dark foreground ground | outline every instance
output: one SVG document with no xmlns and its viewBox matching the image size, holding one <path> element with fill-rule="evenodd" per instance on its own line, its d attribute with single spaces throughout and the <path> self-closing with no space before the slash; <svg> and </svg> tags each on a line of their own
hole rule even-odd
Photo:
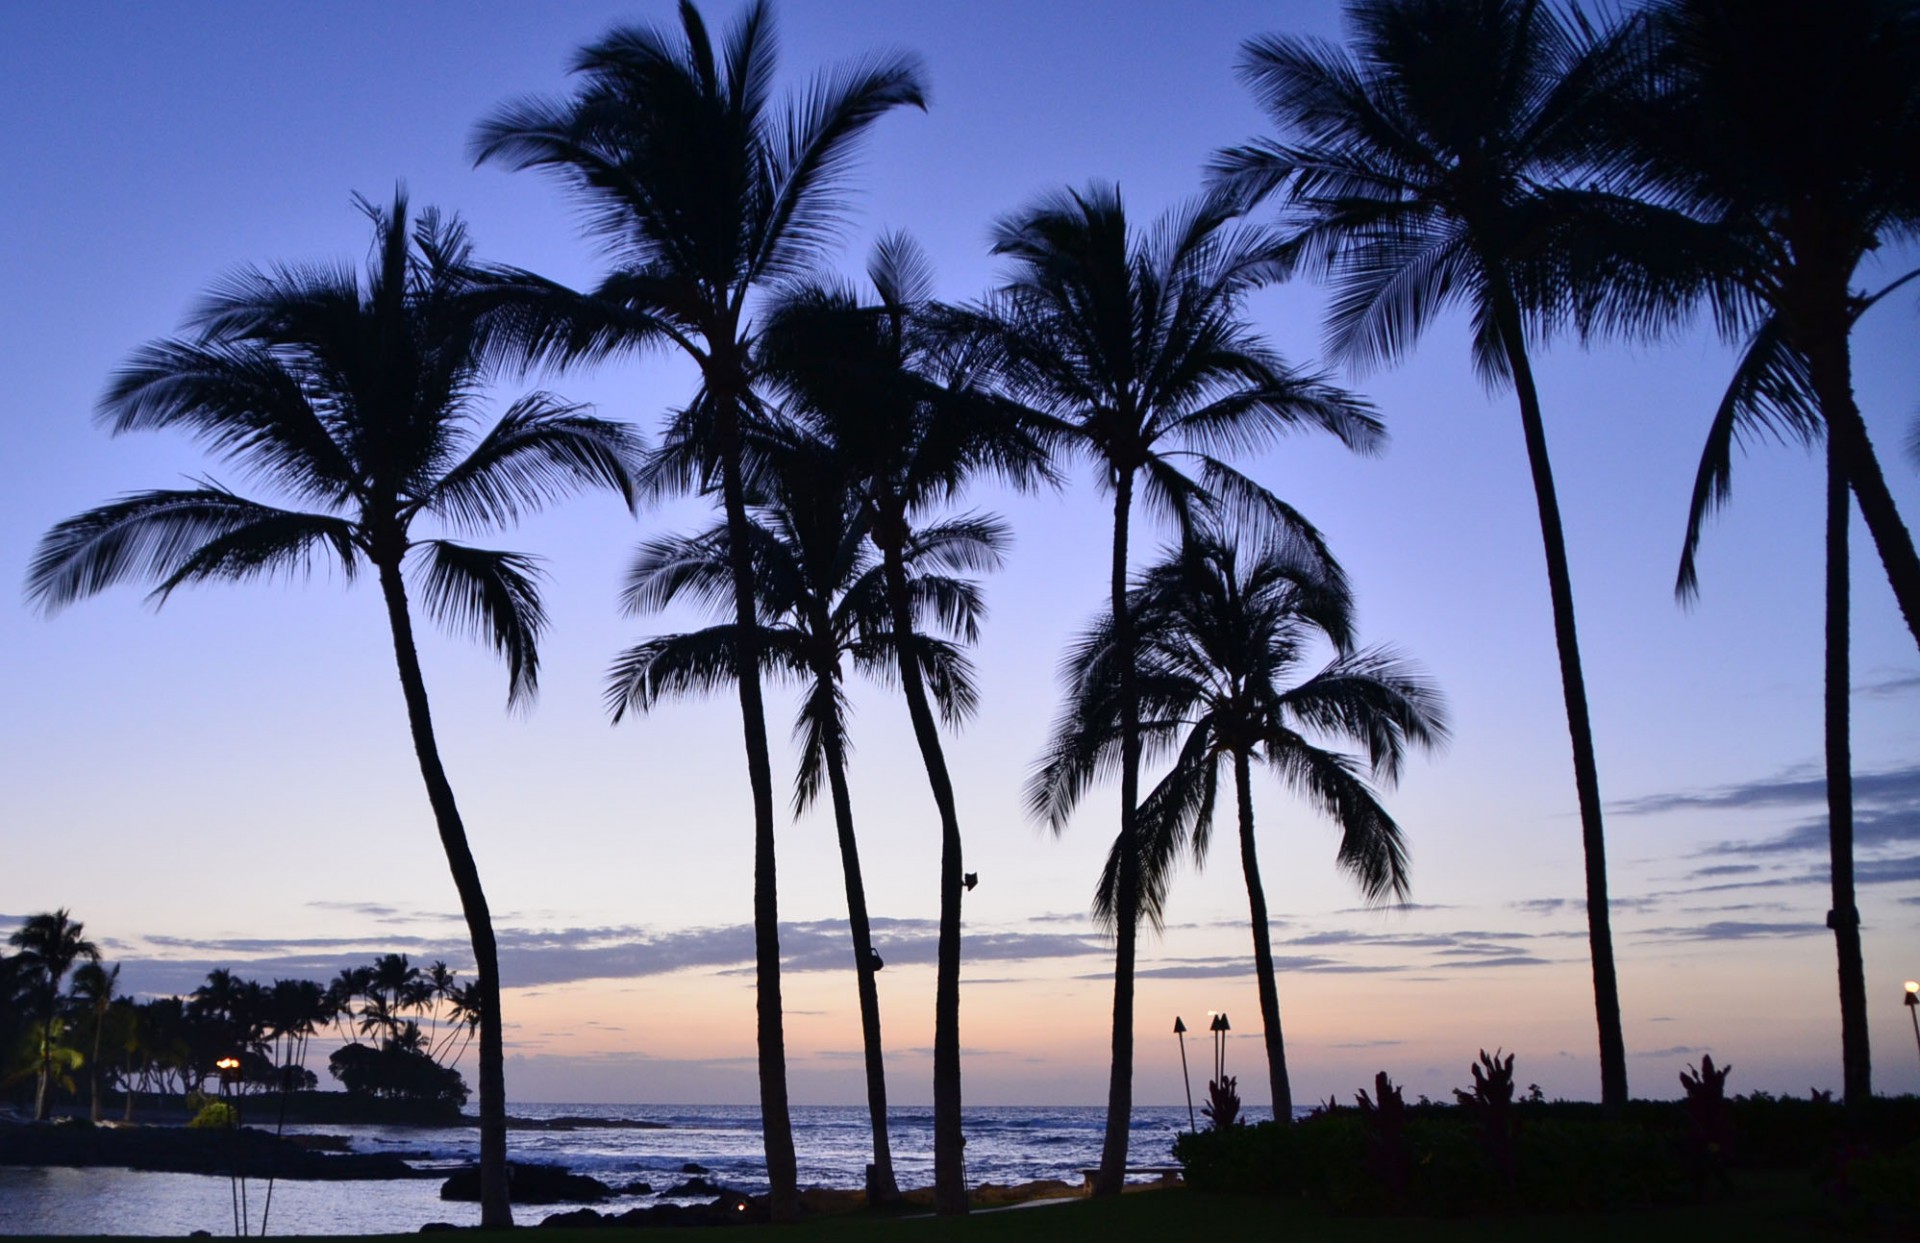
<svg viewBox="0 0 1920 1243">
<path fill-rule="evenodd" d="M 1911 1240 L 1910 1224 L 1847 1220 L 1822 1204 L 1809 1184 L 1777 1179 L 1741 1179 L 1723 1198 L 1709 1204 L 1593 1215 L 1522 1214 L 1454 1219 L 1335 1216 L 1305 1203 L 1174 1189 L 1127 1196 L 1120 1200 L 1055 1203 L 978 1213 L 964 1219 L 854 1214 L 818 1218 L 788 1227 L 749 1226 L 711 1229 L 462 1231 L 439 1236 L 467 1243 L 671 1243 L 770 1243 L 944 1243 L 949 1240 L 1022 1241 L 1091 1239 L 1103 1243 L 1240 1243 L 1245 1240 L 1288 1239 L 1332 1243 L 1542 1243 L 1597 1243 L 1631 1239 L 1631 1243 L 1703 1243 L 1723 1239 L 1754 1243 L 1834 1239 Z M 520 1219 L 530 1225 L 542 1215 L 538 1209 L 520 1209 Z M 419 1240 L 418 1234 L 385 1238 Z"/>
</svg>

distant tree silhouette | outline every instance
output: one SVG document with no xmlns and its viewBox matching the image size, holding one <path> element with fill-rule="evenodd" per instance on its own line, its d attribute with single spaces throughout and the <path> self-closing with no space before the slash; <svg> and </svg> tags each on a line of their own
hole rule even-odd
<svg viewBox="0 0 1920 1243">
<path fill-rule="evenodd" d="M 60 1009 L 60 988 L 69 971 L 79 962 L 99 962 L 100 956 L 97 946 L 83 936 L 84 923 L 72 920 L 66 907 L 53 912 L 31 915 L 8 939 L 19 952 L 14 961 L 29 981 L 37 1025 L 37 1047 L 38 1073 L 33 1117 L 37 1122 L 47 1119 L 56 1058 L 56 1032 Z"/>
<path fill-rule="evenodd" d="M 1239 847 L 1247 887 L 1274 1118 L 1287 1121 L 1292 1109 L 1263 886 L 1255 851 L 1251 766 L 1259 760 L 1342 829 L 1338 865 L 1353 875 L 1367 898 L 1406 897 L 1409 871 L 1399 828 L 1364 777 L 1392 783 L 1407 745 L 1434 746 L 1446 737 L 1439 697 L 1411 666 L 1387 649 L 1353 650 L 1350 595 L 1316 558 L 1283 540 L 1255 544 L 1250 549 L 1203 524 L 1186 543 L 1143 573 L 1129 594 L 1144 753 L 1157 758 L 1172 752 L 1172 768 L 1145 798 L 1140 811 L 1141 912 L 1158 929 L 1175 861 L 1186 850 L 1202 861 L 1209 845 L 1222 768 L 1230 768 L 1239 808 Z M 1110 614 L 1077 641 L 1065 667 L 1071 690 L 1042 766 L 1029 784 L 1029 801 L 1039 815 L 1078 800 L 1099 768 L 1111 762 L 1121 743 L 1118 659 Z M 1109 925 L 1120 909 L 1121 855 L 1115 849 L 1102 879 L 1095 910 Z M 1355 743 L 1367 753 L 1363 761 L 1315 742 L 1320 736 Z M 1305 673 L 1317 643 L 1333 649 L 1333 658 L 1317 671 Z"/>
<path fill-rule="evenodd" d="M 363 204 L 375 230 L 365 283 L 349 268 L 245 270 L 220 285 L 193 316 L 198 335 L 150 344 L 114 377 L 101 409 L 113 432 L 177 428 L 196 436 L 219 455 L 313 509 L 295 510 L 248 499 L 217 484 L 128 496 L 57 525 L 42 541 L 29 572 L 28 595 L 50 612 L 127 579 L 157 580 L 156 603 L 183 585 L 244 580 L 307 569 L 316 557 L 330 557 L 348 578 L 370 565 L 382 591 L 415 750 L 474 949 L 482 1005 L 480 1091 L 483 1221 L 508 1225 L 503 1055 L 497 956 L 486 898 L 439 752 L 413 632 L 408 574 L 431 616 L 486 640 L 509 662 L 509 706 L 525 704 L 535 692 L 543 615 L 532 558 L 414 534 L 413 523 L 425 515 L 460 531 L 504 525 L 578 487 L 608 487 L 631 497 L 635 437 L 623 426 L 591 417 L 541 392 L 521 398 L 484 433 L 477 430 L 477 390 L 494 337 L 482 302 L 472 296 L 470 243 L 461 224 L 430 211 L 410 227 L 406 198 L 397 193 L 389 209 Z"/>
<path fill-rule="evenodd" d="M 1116 845 L 1116 967 L 1108 1114 L 1095 1195 L 1118 1195 L 1124 1180 L 1131 1112 L 1134 965 L 1143 890 L 1137 824 L 1141 729 L 1132 661 L 1134 633 L 1126 598 L 1129 528 L 1137 488 L 1150 508 L 1186 527 L 1210 507 L 1248 524 L 1293 529 L 1318 548 L 1309 523 L 1214 454 L 1262 447 L 1288 428 L 1317 427 L 1364 451 L 1378 443 L 1382 433 L 1366 404 L 1319 379 L 1290 370 L 1257 338 L 1241 309 L 1246 292 L 1281 272 L 1280 255 L 1267 231 L 1233 225 L 1234 203 L 1211 195 L 1172 214 L 1143 236 L 1132 231 L 1117 188 L 1097 186 L 1049 196 L 996 224 L 993 249 L 1014 265 L 989 314 L 1009 393 L 1031 408 L 1063 450 L 1089 459 L 1114 502 L 1110 579 L 1120 731 L 1120 814 Z M 1057 832 L 1065 826 L 1068 806 L 1042 812 Z"/>
<path fill-rule="evenodd" d="M 88 1060 L 89 1082 L 89 1115 L 92 1122 L 98 1123 L 101 1119 L 101 1092 L 104 1073 L 102 1050 L 109 1011 L 115 1000 L 120 968 L 117 964 L 109 968 L 97 959 L 84 962 L 73 971 L 72 995 L 84 1013 L 91 1036 L 91 1054 Z"/>
<path fill-rule="evenodd" d="M 480 127 L 473 146 L 478 161 L 553 171 L 582 203 L 591 228 L 607 242 L 615 269 L 589 297 L 522 273 L 504 281 L 524 316 L 522 347 L 529 356 L 575 362 L 661 346 L 682 352 L 700 369 L 701 389 L 678 428 L 696 451 L 676 459 L 688 473 L 662 472 L 661 485 L 718 486 L 734 555 L 733 596 L 742 674 L 737 680 L 754 811 L 757 1028 L 762 1115 L 773 1219 L 793 1220 L 800 1210 L 786 1083 L 779 975 L 773 791 L 761 685 L 741 442 L 754 410 L 750 305 L 753 296 L 812 267 L 840 221 L 845 183 L 860 135 L 886 111 L 923 104 L 918 65 L 902 57 L 870 58 L 837 75 L 822 76 L 804 97 L 777 107 L 770 95 L 776 53 L 771 9 L 761 0 L 747 6 L 716 50 L 697 6 L 682 0 L 679 32 L 625 25 L 579 51 L 572 66 L 582 82 L 571 98 L 512 103 Z"/>
</svg>

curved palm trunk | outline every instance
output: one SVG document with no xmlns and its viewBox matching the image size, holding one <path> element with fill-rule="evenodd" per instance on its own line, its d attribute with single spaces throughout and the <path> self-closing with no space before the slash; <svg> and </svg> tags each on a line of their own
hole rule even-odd
<svg viewBox="0 0 1920 1243">
<path fill-rule="evenodd" d="M 738 666 L 738 689 L 754 814 L 754 921 L 758 1066 L 764 1146 L 770 1186 L 769 1211 L 775 1222 L 796 1221 L 799 1215 L 796 1156 L 793 1141 L 785 1068 L 772 781 L 760 672 L 761 643 L 755 603 L 751 545 L 741 469 L 741 442 L 736 394 L 716 392 L 716 428 L 721 455 L 723 496 L 733 582 Z"/>
<path fill-rule="evenodd" d="M 912 723 L 941 821 L 940 911 L 937 959 L 934 1053 L 934 1206 L 939 1215 L 966 1214 L 969 1207 L 964 1165 L 963 1101 L 959 1031 L 959 985 L 961 950 L 962 845 L 952 784 L 921 672 L 911 653 L 910 638 L 914 633 L 901 540 L 889 537 L 881 549 L 898 665 Z"/>
<path fill-rule="evenodd" d="M 43 1121 L 48 1119 L 51 1103 L 52 1081 L 53 1022 L 58 1008 L 58 978 L 48 969 L 50 984 L 43 1007 L 40 1046 L 41 1059 L 37 1081 L 34 1120 Z"/>
<path fill-rule="evenodd" d="M 1284 1048 L 1270 940 L 1269 917 L 1256 852 L 1250 778 L 1250 759 L 1245 752 L 1235 752 L 1233 759 L 1238 804 L 1241 857 L 1248 890 L 1258 984 L 1274 1121 L 1284 1123 L 1292 1120 L 1292 1100 Z"/>
<path fill-rule="evenodd" d="M 891 1156 L 882 1039 L 870 924 L 845 772 L 844 744 L 836 728 L 825 731 L 825 757 L 843 868 L 860 1011 L 874 1159 L 866 1180 L 869 1203 L 892 1203 L 900 1198 Z M 825 618 L 815 618 L 816 634 L 831 633 Z M 832 673 L 816 670 L 816 678 L 831 687 Z"/>
<path fill-rule="evenodd" d="M 1874 543 L 1903 617 L 1916 641 L 1920 645 L 1920 556 L 1894 502 L 1853 394 L 1847 332 L 1844 328 L 1818 334 L 1805 350 L 1811 379 L 1828 432 L 1829 456 L 1837 455 Z"/>
<path fill-rule="evenodd" d="M 1542 533 L 1582 827 L 1589 939 L 1598 1026 L 1603 1107 L 1611 1113 L 1623 1109 L 1629 1097 L 1617 978 L 1611 936 L 1603 820 L 1588 704 L 1578 647 L 1570 573 L 1538 395 L 1524 344 L 1520 319 L 1511 291 L 1501 286 L 1495 293 L 1495 313 L 1518 397 Z"/>
<path fill-rule="evenodd" d="M 476 961 L 476 986 L 480 1011 L 479 1120 L 482 1227 L 506 1228 L 512 1225 L 507 1163 L 503 1028 L 497 950 L 487 902 L 453 794 L 437 748 L 423 674 L 420 667 L 398 560 L 379 564 L 379 580 L 388 613 L 398 671 L 419 766 L 461 904 Z"/>
<path fill-rule="evenodd" d="M 1130 1134 L 1135 975 L 1138 930 L 1140 872 L 1137 854 L 1136 831 L 1141 738 L 1135 669 L 1133 625 L 1126 601 L 1128 533 L 1134 478 L 1132 470 L 1115 471 L 1114 528 L 1110 588 L 1121 713 L 1122 749 L 1120 826 L 1120 867 L 1117 879 L 1115 972 L 1108 1111 L 1100 1165 L 1091 1193 L 1098 1197 L 1119 1195 L 1124 1184 Z"/>
<path fill-rule="evenodd" d="M 1851 508 L 1846 470 L 1829 440 L 1827 460 L 1825 667 L 1825 751 L 1832 903 L 1827 922 L 1836 939 L 1841 1016 L 1844 1101 L 1855 1113 L 1871 1099 L 1870 1053 L 1859 914 L 1855 903 L 1850 742 L 1850 566 L 1848 526 Z"/>
</svg>

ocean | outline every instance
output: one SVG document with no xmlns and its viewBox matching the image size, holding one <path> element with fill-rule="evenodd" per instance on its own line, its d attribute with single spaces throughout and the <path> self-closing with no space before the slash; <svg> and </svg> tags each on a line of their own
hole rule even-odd
<svg viewBox="0 0 1920 1243">
<path fill-rule="evenodd" d="M 345 1182 L 275 1181 L 270 1192 L 264 1181 L 109 1169 L 0 1167 L 0 1234 L 186 1235 L 197 1229 L 232 1236 L 244 1196 L 247 1233 L 279 1235 L 405 1233 L 431 1222 L 477 1225 L 478 1205 L 440 1201 L 438 1179 Z M 515 1105 L 510 1113 L 529 1120 L 572 1118 L 663 1123 L 663 1128 L 582 1127 L 570 1130 L 513 1130 L 508 1140 L 511 1160 L 560 1165 L 617 1186 L 646 1181 L 655 1194 L 622 1196 L 594 1207 L 615 1212 L 660 1201 L 657 1193 L 686 1180 L 689 1163 L 706 1168 L 708 1181 L 754 1194 L 767 1189 L 757 1108 L 747 1106 Z M 1098 1163 L 1105 1107 L 971 1107 L 964 1112 L 968 1184 L 1006 1184 L 1053 1178 L 1079 1185 L 1082 1170 Z M 864 1106 L 794 1107 L 793 1124 L 802 1186 L 859 1189 L 872 1149 Z M 397 1152 L 421 1168 L 448 1169 L 477 1160 L 477 1132 L 471 1129 L 289 1124 L 287 1132 L 346 1136 L 356 1152 Z M 903 1188 L 932 1183 L 932 1110 L 909 1108 L 892 1110 L 890 1131 L 897 1177 Z M 1131 1121 L 1130 1164 L 1170 1165 L 1171 1138 L 1189 1122 L 1184 1107 L 1135 1109 Z M 527 1225 L 574 1206 L 516 1206 L 516 1223 Z"/>
</svg>

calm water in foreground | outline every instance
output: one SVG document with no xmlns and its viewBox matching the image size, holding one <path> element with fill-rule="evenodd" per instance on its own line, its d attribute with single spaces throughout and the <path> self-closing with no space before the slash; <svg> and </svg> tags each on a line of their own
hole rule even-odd
<svg viewBox="0 0 1920 1243">
<path fill-rule="evenodd" d="M 411 1232 L 430 1221 L 478 1224 L 477 1205 L 441 1202 L 438 1179 L 348 1182 L 275 1182 L 267 1211 L 267 1186 L 257 1179 L 240 1186 L 228 1178 L 109 1169 L 0 1168 L 0 1234 L 185 1235 L 195 1230 L 235 1234 L 236 1200 L 245 1193 L 249 1233 L 259 1235 L 263 1213 L 271 1235 Z M 558 1164 L 616 1186 L 644 1181 L 660 1191 L 685 1180 L 688 1162 L 707 1167 L 709 1180 L 752 1193 L 767 1189 L 757 1110 L 751 1107 L 514 1105 L 512 1113 L 525 1118 L 587 1117 L 665 1122 L 665 1129 L 586 1128 L 567 1131 L 513 1131 L 508 1142 L 512 1160 Z M 1058 1178 L 1078 1185 L 1082 1169 L 1098 1163 L 1104 1108 L 997 1107 L 966 1111 L 968 1178 L 973 1185 Z M 859 1189 L 872 1151 L 864 1107 L 795 1107 L 793 1117 L 802 1185 Z M 417 1167 L 451 1167 L 477 1159 L 477 1133 L 463 1128 L 287 1127 L 289 1134 L 301 1131 L 348 1136 L 355 1151 L 406 1153 Z M 932 1110 L 894 1110 L 890 1127 L 896 1168 L 902 1187 L 932 1184 Z M 1171 1136 L 1188 1124 L 1185 1106 L 1135 1110 L 1129 1160 L 1136 1165 L 1170 1164 Z M 571 1206 L 524 1206 L 515 1211 L 519 1224 L 531 1224 Z M 637 1194 L 596 1206 L 613 1211 L 659 1202 L 657 1196 Z"/>
</svg>

